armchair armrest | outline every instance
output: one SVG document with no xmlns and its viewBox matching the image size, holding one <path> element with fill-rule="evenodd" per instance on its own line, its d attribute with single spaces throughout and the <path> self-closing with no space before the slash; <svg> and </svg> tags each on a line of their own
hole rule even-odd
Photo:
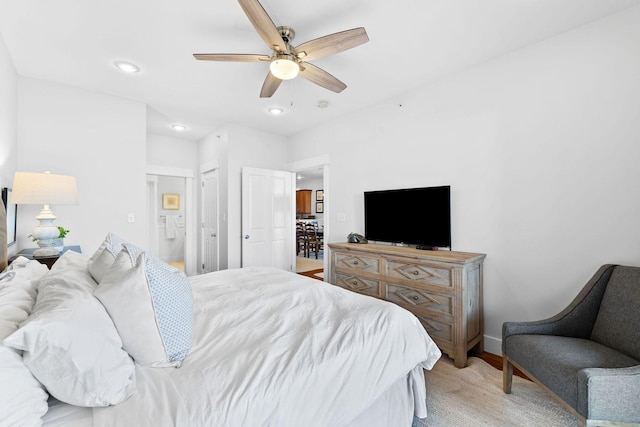
<svg viewBox="0 0 640 427">
<path fill-rule="evenodd" d="M 529 322 L 507 322 L 503 323 L 502 337 L 503 353 L 505 352 L 505 338 L 511 335 L 524 334 L 556 335 L 589 339 L 600 305 L 601 300 L 615 265 L 608 264 L 602 266 L 587 283 L 570 304 L 559 313 L 547 319 Z"/>
<path fill-rule="evenodd" d="M 577 405 L 577 412 L 591 420 L 604 420 L 631 423 L 640 423 L 640 405 L 638 405 L 638 397 L 640 393 L 640 365 L 622 368 L 587 368 L 578 372 Z"/>
</svg>

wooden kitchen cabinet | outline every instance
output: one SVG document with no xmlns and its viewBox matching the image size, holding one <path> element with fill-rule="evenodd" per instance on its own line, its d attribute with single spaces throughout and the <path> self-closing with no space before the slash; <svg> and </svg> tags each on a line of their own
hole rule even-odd
<svg viewBox="0 0 640 427">
<path fill-rule="evenodd" d="M 296 190 L 296 214 L 311 214 L 312 189 L 305 189 L 301 190 Z"/>
</svg>

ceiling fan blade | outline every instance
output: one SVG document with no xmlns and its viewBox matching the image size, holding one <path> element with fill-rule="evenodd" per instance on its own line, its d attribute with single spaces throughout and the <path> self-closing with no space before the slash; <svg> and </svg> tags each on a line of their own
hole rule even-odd
<svg viewBox="0 0 640 427">
<path fill-rule="evenodd" d="M 366 32 L 363 27 L 359 27 L 325 36 L 303 43 L 295 48 L 296 55 L 305 61 L 313 60 L 331 55 L 353 48 L 365 43 L 369 40 Z"/>
<path fill-rule="evenodd" d="M 263 84 L 260 95 L 261 98 L 268 98 L 272 96 L 278 88 L 283 81 L 274 76 L 269 72 Z"/>
<path fill-rule="evenodd" d="M 271 59 L 269 55 L 249 54 L 193 54 L 194 57 L 199 60 L 218 61 L 241 62 L 251 62 L 268 61 Z"/>
<path fill-rule="evenodd" d="M 339 80 L 329 73 L 314 65 L 303 61 L 300 65 L 300 69 L 299 76 L 300 76 L 309 81 L 334 92 L 339 93 L 347 87 L 343 82 Z"/>
<path fill-rule="evenodd" d="M 268 46 L 270 49 L 283 52 L 287 51 L 286 45 L 279 32 L 271 19 L 260 3 L 256 0 L 237 0 L 255 29 Z"/>
</svg>

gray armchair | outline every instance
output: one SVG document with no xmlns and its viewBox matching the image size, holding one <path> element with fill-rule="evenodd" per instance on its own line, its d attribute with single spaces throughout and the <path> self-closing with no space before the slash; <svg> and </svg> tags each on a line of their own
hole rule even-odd
<svg viewBox="0 0 640 427">
<path fill-rule="evenodd" d="M 640 267 L 604 265 L 594 275 L 570 304 L 558 314 L 545 320 L 530 322 L 504 322 L 502 331 L 503 371 L 503 388 L 505 393 L 511 393 L 513 369 L 517 368 L 555 397 L 577 417 L 579 426 L 640 425 Z"/>
</svg>

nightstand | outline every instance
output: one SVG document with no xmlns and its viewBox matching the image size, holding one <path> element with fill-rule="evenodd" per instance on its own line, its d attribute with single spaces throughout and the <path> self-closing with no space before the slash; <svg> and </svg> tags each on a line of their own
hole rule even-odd
<svg viewBox="0 0 640 427">
<path fill-rule="evenodd" d="M 38 257 L 38 256 L 33 257 L 33 253 L 37 248 L 31 248 L 23 249 L 14 256 L 9 260 L 9 264 L 14 261 L 17 257 L 22 256 L 29 259 L 33 259 L 45 265 L 49 268 L 54 264 L 63 253 L 69 250 L 80 253 L 82 252 L 80 245 L 74 246 L 64 246 L 62 250 L 59 255 L 51 256 Z"/>
</svg>

